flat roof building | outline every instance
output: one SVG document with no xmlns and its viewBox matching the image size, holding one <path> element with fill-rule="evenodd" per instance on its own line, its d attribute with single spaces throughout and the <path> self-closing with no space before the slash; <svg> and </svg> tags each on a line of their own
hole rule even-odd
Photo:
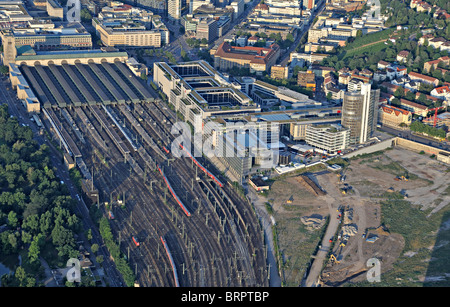
<svg viewBox="0 0 450 307">
<path fill-rule="evenodd" d="M 280 48 L 278 44 L 273 44 L 268 48 L 248 46 L 243 47 L 231 46 L 228 42 L 223 42 L 217 49 L 214 54 L 214 66 L 218 69 L 224 71 L 228 70 L 234 67 L 245 68 L 249 68 L 251 73 L 255 72 L 260 73 L 267 71 L 275 64 L 280 54 Z"/>
<path fill-rule="evenodd" d="M 235 114 L 245 112 L 253 112 L 260 111 L 260 107 L 248 96 L 241 91 L 239 86 L 228 81 L 206 61 L 201 60 L 175 64 L 170 64 L 163 62 L 154 63 L 153 76 L 154 82 L 168 98 L 170 104 L 183 115 L 184 119 L 192 124 L 197 131 L 202 131 L 203 120 L 208 117 L 220 114 Z"/>
<path fill-rule="evenodd" d="M 350 128 L 344 128 L 340 125 L 330 124 L 320 125 L 308 125 L 306 128 L 306 143 L 311 146 L 320 149 L 329 154 L 337 153 L 338 151 L 342 151 L 346 149 L 349 145 L 350 141 Z"/>
<path fill-rule="evenodd" d="M 40 28 L 29 26 L 25 28 L 5 29 L 0 32 L 0 36 L 4 47 L 2 55 L 2 62 L 4 66 L 15 61 L 16 56 L 19 55 L 18 49 L 24 46 L 29 46 L 36 50 L 47 50 L 92 49 L 92 39 L 90 34 L 79 22 L 72 23 L 62 22 L 60 23 L 56 23 L 53 28 L 46 27 L 44 28 Z"/>
</svg>

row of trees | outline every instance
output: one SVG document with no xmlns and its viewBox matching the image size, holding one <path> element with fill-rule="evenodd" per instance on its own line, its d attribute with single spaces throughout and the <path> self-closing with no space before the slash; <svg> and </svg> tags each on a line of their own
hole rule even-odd
<svg viewBox="0 0 450 307">
<path fill-rule="evenodd" d="M 420 133 L 439 138 L 444 139 L 446 135 L 445 129 L 433 127 L 429 125 L 427 125 L 419 121 L 413 121 L 410 126 L 410 130 L 416 132 Z"/>
<path fill-rule="evenodd" d="M 64 266 L 68 259 L 77 256 L 76 234 L 82 230 L 80 219 L 74 213 L 75 202 L 69 195 L 68 189 L 55 175 L 49 159 L 50 153 L 47 145 L 39 145 L 33 138 L 32 130 L 19 124 L 16 118 L 9 115 L 7 104 L 0 106 L 0 225 L 5 225 L 0 235 L 0 254 L 5 255 L 22 255 L 21 274 L 2 278 L 2 285 L 34 285 L 42 269 L 39 259 L 42 255 L 52 265 Z"/>
<path fill-rule="evenodd" d="M 126 284 L 130 287 L 134 285 L 135 277 L 133 272 L 125 259 L 122 257 L 119 245 L 115 241 L 113 237 L 108 219 L 106 217 L 100 218 L 99 231 L 115 263 L 117 268 L 122 275 Z"/>
</svg>

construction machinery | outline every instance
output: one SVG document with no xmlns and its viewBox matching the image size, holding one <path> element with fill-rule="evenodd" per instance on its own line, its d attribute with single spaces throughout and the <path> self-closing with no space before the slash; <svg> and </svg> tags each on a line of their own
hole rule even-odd
<svg viewBox="0 0 450 307">
<path fill-rule="evenodd" d="M 408 181 L 408 178 L 404 176 L 396 176 L 394 179 L 394 180 L 399 181 Z"/>
<path fill-rule="evenodd" d="M 333 254 L 331 254 L 330 259 L 329 259 L 332 265 L 337 264 L 341 263 L 339 262 L 341 261 L 337 260 L 336 256 Z"/>
</svg>

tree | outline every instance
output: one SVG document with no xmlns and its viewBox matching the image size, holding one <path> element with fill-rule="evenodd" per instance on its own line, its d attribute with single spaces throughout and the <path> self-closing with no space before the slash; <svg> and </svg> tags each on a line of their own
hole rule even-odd
<svg viewBox="0 0 450 307">
<path fill-rule="evenodd" d="M 16 228 L 18 224 L 18 220 L 17 215 L 14 211 L 10 211 L 8 215 L 8 223 L 12 228 Z"/>
<path fill-rule="evenodd" d="M 91 245 L 91 249 L 94 254 L 98 252 L 99 248 L 98 244 L 95 243 Z"/>
<path fill-rule="evenodd" d="M 19 265 L 16 270 L 14 275 L 19 283 L 20 286 L 23 286 L 23 282 L 25 281 L 26 277 L 26 273 L 24 269 L 20 266 Z"/>
<path fill-rule="evenodd" d="M 9 73 L 9 69 L 8 66 L 2 65 L 0 65 L 0 74 L 7 75 Z"/>
<path fill-rule="evenodd" d="M 30 245 L 28 252 L 28 256 L 30 260 L 30 263 L 35 263 L 39 260 L 40 250 L 41 246 L 42 246 L 44 241 L 44 237 L 42 234 L 38 234 L 37 237 L 36 235 Z"/>
<path fill-rule="evenodd" d="M 81 9 L 80 13 L 80 17 L 82 22 L 91 22 L 92 19 L 92 15 L 90 13 L 88 9 L 84 8 L 82 9 Z"/>
<path fill-rule="evenodd" d="M 404 97 L 405 92 L 403 87 L 402 86 L 398 86 L 396 90 L 394 91 L 394 95 L 396 98 L 400 98 Z"/>
<path fill-rule="evenodd" d="M 409 91 L 408 91 L 405 96 L 405 99 L 409 100 L 414 101 L 416 96 L 413 92 Z"/>
<path fill-rule="evenodd" d="M 289 32 L 286 36 L 286 40 L 292 42 L 294 42 L 294 36 L 290 33 Z"/>
</svg>

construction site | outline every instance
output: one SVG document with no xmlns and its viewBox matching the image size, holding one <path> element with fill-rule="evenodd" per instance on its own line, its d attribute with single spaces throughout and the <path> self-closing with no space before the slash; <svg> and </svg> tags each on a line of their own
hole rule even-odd
<svg viewBox="0 0 450 307">
<path fill-rule="evenodd" d="M 265 200 L 273 207 L 279 253 L 278 260 L 282 283 L 287 286 L 332 287 L 354 285 L 367 285 L 367 275 L 370 269 L 369 260 L 378 259 L 381 264 L 381 284 L 422 285 L 428 280 L 447 280 L 444 273 L 434 272 L 428 262 L 432 258 L 438 263 L 445 262 L 445 254 L 441 250 L 448 244 L 441 237 L 449 234 L 447 227 L 450 197 L 450 167 L 426 155 L 416 153 L 397 146 L 386 150 L 348 159 L 340 171 L 330 171 L 325 167 L 275 179 Z M 411 267 L 407 267 L 402 263 L 409 263 Z M 444 272 L 450 271 L 448 267 Z"/>
</svg>

